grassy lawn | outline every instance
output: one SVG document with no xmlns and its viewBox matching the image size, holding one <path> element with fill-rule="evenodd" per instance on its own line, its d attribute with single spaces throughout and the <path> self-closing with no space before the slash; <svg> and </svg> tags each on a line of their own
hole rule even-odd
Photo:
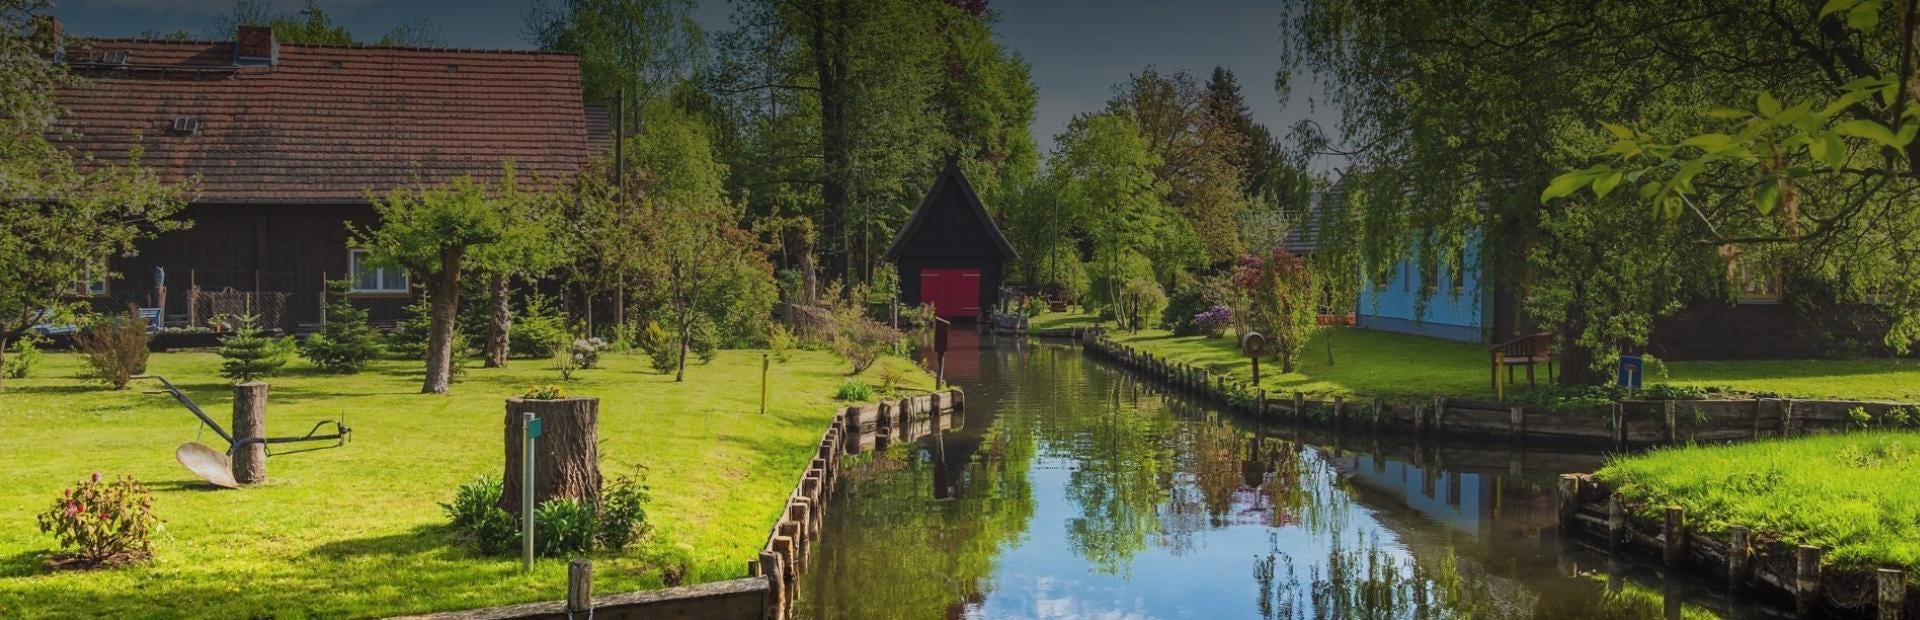
<svg viewBox="0 0 1920 620">
<path fill-rule="evenodd" d="M 1920 467 L 1920 432 L 1864 432 L 1710 447 L 1670 448 L 1612 462 L 1596 474 L 1629 497 L 1647 501 L 1650 511 L 1671 503 L 1686 508 L 1689 524 L 1708 532 L 1721 532 L 1728 526 L 1743 525 L 1765 535 L 1798 544 L 1813 544 L 1827 549 L 1826 562 L 1845 567 L 1894 566 L 1920 569 L 1920 485 L 1913 484 L 1911 473 Z"/>
<path fill-rule="evenodd" d="M 1436 395 L 1492 399 L 1487 349 L 1482 345 L 1405 334 L 1348 328 L 1318 332 L 1307 345 L 1294 373 L 1280 373 L 1277 362 L 1262 360 L 1262 386 L 1273 392 L 1396 398 L 1426 398 Z M 1649 381 L 1701 387 L 1721 387 L 1744 392 L 1773 393 L 1789 397 L 1882 400 L 1920 402 L 1920 364 L 1908 359 L 1694 362 L 1668 362 L 1671 377 Z M 1252 368 L 1232 338 L 1175 337 L 1165 330 L 1143 330 L 1137 333 L 1109 332 L 1115 340 L 1169 358 L 1250 381 Z M 1097 320 L 1089 315 L 1050 313 L 1033 318 L 1032 325 L 1093 324 Z M 1333 361 L 1329 363 L 1325 338 L 1333 338 Z M 1538 381 L 1546 383 L 1545 368 L 1538 368 Z"/>
<path fill-rule="evenodd" d="M 270 383 L 269 434 L 301 434 L 318 419 L 344 417 L 355 433 L 346 447 L 271 457 L 267 485 L 238 491 L 213 491 L 174 462 L 174 447 L 199 436 L 193 416 L 164 395 L 112 390 L 76 379 L 84 363 L 72 354 L 53 354 L 27 380 L 11 381 L 0 399 L 0 454 L 6 454 L 8 484 L 0 487 L 0 617 L 366 617 L 563 598 L 565 559 L 543 560 L 532 574 L 522 574 L 515 558 L 481 557 L 454 547 L 438 502 L 448 501 L 457 485 L 484 475 L 501 475 L 503 399 L 558 378 L 543 360 L 517 360 L 507 369 L 470 368 L 449 396 L 419 395 L 420 363 L 383 361 L 357 376 L 326 376 L 298 361 Z M 648 510 L 657 532 L 645 548 L 596 561 L 596 591 L 610 593 L 660 586 L 658 557 L 675 550 L 691 558 L 691 582 L 742 576 L 832 416 L 846 364 L 827 352 L 797 351 L 789 363 L 774 365 L 770 414 L 758 415 L 760 353 L 724 350 L 711 365 L 689 367 L 686 384 L 649 372 L 642 356 L 607 355 L 606 368 L 579 372 L 568 394 L 600 397 L 601 470 L 610 477 L 643 467 L 653 498 Z M 33 523 L 61 489 L 97 470 L 108 476 L 131 473 L 153 490 L 163 529 L 156 535 L 154 563 L 120 570 L 48 573 L 43 558 L 55 543 Z M 149 369 L 178 383 L 223 425 L 228 422 L 232 390 L 215 375 L 219 359 L 211 353 L 155 354 Z M 915 387 L 931 387 L 930 378 L 914 370 Z M 199 441 L 224 449 L 218 437 L 207 432 Z M 907 361 L 891 357 L 882 363 L 910 367 Z"/>
<path fill-rule="evenodd" d="M 1093 326 L 1100 323 L 1098 315 L 1067 312 L 1050 312 L 1031 317 L 1028 325 L 1030 330 Z"/>
</svg>

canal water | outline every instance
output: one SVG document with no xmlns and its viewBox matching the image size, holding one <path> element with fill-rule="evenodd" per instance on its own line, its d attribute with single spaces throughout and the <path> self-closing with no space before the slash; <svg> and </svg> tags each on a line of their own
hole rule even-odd
<svg viewBox="0 0 1920 620">
<path fill-rule="evenodd" d="M 844 460 L 843 476 L 828 505 L 825 531 L 803 574 L 794 614 L 816 619 L 911 618 L 1643 618 L 1744 616 L 1701 584 L 1661 581 L 1649 567 L 1615 562 L 1554 535 L 1552 488 L 1558 474 L 1595 469 L 1601 456 L 1514 448 L 1504 443 L 1426 443 L 1265 427 L 1166 392 L 1120 369 L 1085 356 L 1074 346 L 955 332 L 944 373 L 968 395 L 960 427 Z"/>
</svg>

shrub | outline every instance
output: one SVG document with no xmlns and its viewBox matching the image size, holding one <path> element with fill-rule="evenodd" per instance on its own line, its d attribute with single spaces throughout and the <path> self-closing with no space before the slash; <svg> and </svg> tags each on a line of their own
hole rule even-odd
<svg viewBox="0 0 1920 620">
<path fill-rule="evenodd" d="M 894 392 L 899 386 L 907 382 L 908 378 L 907 374 L 898 367 L 894 365 L 886 365 L 881 367 L 878 373 L 878 377 L 885 392 L 890 393 Z"/>
<path fill-rule="evenodd" d="M 718 344 L 718 329 L 712 321 L 703 317 L 696 317 L 690 327 L 688 344 L 692 352 L 702 364 L 709 363 L 717 356 Z"/>
<path fill-rule="evenodd" d="M 1172 332 L 1173 336 L 1189 336 L 1204 333 L 1195 323 L 1196 316 L 1213 307 L 1201 287 L 1193 286 L 1185 289 L 1171 297 L 1162 315 L 1161 324 Z"/>
<path fill-rule="evenodd" d="M 603 339 L 596 337 L 574 339 L 569 349 L 570 360 L 578 367 L 582 369 L 594 369 L 599 368 L 601 353 L 608 348 L 608 344 Z"/>
<path fill-rule="evenodd" d="M 1218 305 L 1192 316 L 1191 326 L 1197 331 L 1193 333 L 1203 334 L 1210 338 L 1216 338 L 1222 335 L 1232 323 L 1232 310 L 1226 306 Z"/>
<path fill-rule="evenodd" d="M 769 339 L 769 346 L 773 357 L 776 361 L 784 363 L 790 360 L 791 354 L 797 343 L 794 334 L 783 323 L 773 322 L 768 329 Z"/>
<path fill-rule="evenodd" d="M 530 386 L 527 391 L 523 393 L 523 398 L 534 400 L 557 400 L 565 398 L 564 391 L 559 385 L 538 385 Z"/>
<path fill-rule="evenodd" d="M 51 507 L 37 517 L 38 529 L 55 536 L 67 559 L 76 565 L 84 567 L 119 565 L 150 557 L 150 534 L 159 522 L 152 510 L 152 494 L 131 476 L 105 482 L 97 471 L 91 477 L 62 492 Z"/>
<path fill-rule="evenodd" d="M 637 346 L 649 356 L 651 366 L 656 372 L 664 374 L 673 372 L 677 366 L 677 338 L 656 321 L 649 321 L 639 335 Z"/>
<path fill-rule="evenodd" d="M 837 321 L 833 343 L 833 350 L 848 360 L 851 365 L 850 375 L 857 375 L 869 368 L 904 337 L 900 332 L 887 325 L 863 316 L 852 316 Z"/>
<path fill-rule="evenodd" d="M 39 347 L 42 338 L 36 334 L 27 334 L 14 341 L 14 353 L 6 357 L 4 372 L 6 378 L 15 379 L 23 379 L 28 377 L 41 360 L 42 353 Z"/>
<path fill-rule="evenodd" d="M 519 535 L 519 527 L 515 517 L 498 507 L 503 491 L 502 481 L 491 477 L 484 477 L 458 487 L 452 503 L 442 503 L 441 507 L 450 520 L 458 541 L 474 548 L 484 554 L 504 554 L 514 549 Z"/>
<path fill-rule="evenodd" d="M 1038 296 L 1028 296 L 1024 304 L 1021 309 L 1021 313 L 1025 316 L 1030 318 L 1036 316 L 1046 313 L 1049 308 L 1048 304 L 1045 299 Z"/>
<path fill-rule="evenodd" d="M 397 322 L 394 329 L 388 333 L 385 344 L 389 353 L 398 358 L 416 360 L 424 359 L 431 326 L 430 307 L 425 296 L 419 296 L 414 302 L 408 305 L 405 311 L 405 317 Z"/>
<path fill-rule="evenodd" d="M 232 335 L 222 339 L 218 354 L 224 360 L 220 372 L 222 376 L 240 383 L 250 382 L 258 378 L 270 375 L 286 364 L 291 348 L 291 340 L 268 337 L 259 329 L 255 317 L 244 317 L 241 321 L 241 327 Z"/>
<path fill-rule="evenodd" d="M 861 402 L 872 400 L 873 393 L 870 387 L 863 382 L 849 378 L 841 384 L 836 392 L 835 399 L 840 401 Z"/>
<path fill-rule="evenodd" d="M 534 511 L 533 522 L 536 553 L 545 556 L 561 556 L 572 555 L 591 551 L 597 537 L 598 519 L 597 512 L 591 504 L 578 499 L 568 498 L 556 498 L 541 503 Z"/>
<path fill-rule="evenodd" d="M 569 336 L 565 318 L 544 295 L 529 295 L 509 331 L 509 349 L 511 354 L 517 357 L 534 358 L 552 357 L 559 352 L 572 340 Z"/>
<path fill-rule="evenodd" d="M 1150 277 L 1137 277 L 1127 281 L 1121 292 L 1116 318 L 1120 319 L 1122 328 L 1136 330 L 1147 327 L 1149 320 L 1160 316 L 1168 303 L 1167 297 L 1158 283 Z"/>
<path fill-rule="evenodd" d="M 74 342 L 94 371 L 94 378 L 109 384 L 115 389 L 125 389 L 132 377 L 144 373 L 149 353 L 150 334 L 147 321 L 130 308 L 126 314 L 112 317 L 98 317 L 88 328 L 74 335 Z"/>
<path fill-rule="evenodd" d="M 1638 394 L 1639 398 L 1645 400 L 1700 400 L 1708 398 L 1709 390 L 1693 386 L 1682 386 L 1665 383 L 1657 383 L 1647 387 Z"/>
<path fill-rule="evenodd" d="M 601 547 L 608 550 L 619 551 L 644 538 L 651 528 L 647 521 L 645 506 L 650 497 L 648 488 L 636 477 L 618 476 L 603 488 L 600 500 L 598 535 Z"/>
<path fill-rule="evenodd" d="M 311 363 L 328 373 L 350 374 L 362 370 L 368 361 L 379 355 L 381 348 L 379 334 L 367 321 L 367 312 L 352 304 L 346 293 L 351 282 L 341 281 L 329 286 L 335 291 L 328 306 L 327 322 L 320 333 L 309 337 L 299 348 L 301 355 Z"/>
</svg>

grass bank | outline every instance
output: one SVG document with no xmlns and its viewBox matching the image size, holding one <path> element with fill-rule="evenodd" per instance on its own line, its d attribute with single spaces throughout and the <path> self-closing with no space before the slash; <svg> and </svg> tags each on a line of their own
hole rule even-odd
<svg viewBox="0 0 1920 620">
<path fill-rule="evenodd" d="M 506 369 L 470 368 L 449 396 L 419 395 L 420 363 L 386 361 L 352 377 L 321 374 L 298 360 L 272 383 L 268 420 L 270 435 L 300 434 L 319 419 L 345 417 L 355 433 L 346 447 L 271 457 L 269 484 L 240 491 L 212 491 L 174 462 L 173 448 L 196 437 L 220 450 L 221 442 L 167 396 L 107 389 L 78 379 L 83 362 L 72 354 L 53 354 L 29 380 L 10 380 L 0 399 L 0 454 L 6 455 L 9 483 L 0 487 L 0 617 L 361 617 L 458 609 L 563 598 L 565 560 L 545 560 L 529 575 L 511 558 L 481 557 L 455 546 L 438 503 L 449 500 L 456 486 L 484 475 L 501 475 L 503 399 L 558 378 L 545 361 L 517 360 Z M 845 363 L 829 353 L 801 351 L 772 371 L 770 412 L 758 415 L 760 353 L 724 350 L 713 363 L 689 368 L 685 384 L 647 371 L 641 356 L 609 355 L 604 369 L 583 371 L 566 388 L 570 395 L 599 396 L 602 472 L 611 476 L 643 469 L 653 497 L 648 513 L 657 533 L 645 548 L 596 561 L 596 590 L 609 593 L 661 586 L 661 557 L 684 556 L 690 563 L 690 582 L 742 576 L 835 410 L 832 395 L 844 379 Z M 35 528 L 34 515 L 48 507 L 60 489 L 94 472 L 134 475 L 154 491 L 156 512 L 163 521 L 150 565 L 107 571 L 49 573 L 43 560 L 55 542 Z M 172 378 L 220 422 L 226 424 L 233 390 L 214 374 L 220 360 L 209 352 L 153 355 L 149 371 Z M 914 387 L 931 387 L 925 373 L 911 371 Z M 910 368 L 906 360 L 890 358 L 882 363 Z"/>
<path fill-rule="evenodd" d="M 1426 398 L 1435 395 L 1492 399 L 1486 346 L 1415 335 L 1350 328 L 1317 332 L 1306 345 L 1304 355 L 1293 373 L 1282 373 L 1274 361 L 1262 360 L 1262 385 L 1271 392 L 1397 398 Z M 1803 360 L 1668 362 L 1670 377 L 1650 377 L 1648 381 L 1703 388 L 1718 387 L 1735 391 L 1793 397 L 1920 402 L 1920 364 L 1911 360 L 1864 359 L 1860 360 Z M 1166 330 L 1142 330 L 1138 333 L 1108 332 L 1114 340 L 1171 359 L 1250 382 L 1251 366 L 1233 338 L 1176 337 Z M 1093 316 L 1056 313 L 1034 317 L 1031 326 L 1094 325 Z M 1539 382 L 1546 383 L 1545 368 L 1537 368 Z M 1328 360 L 1327 338 L 1332 338 L 1332 360 Z"/>
<path fill-rule="evenodd" d="M 1912 473 L 1920 468 L 1920 432 L 1863 432 L 1858 433 L 1763 441 L 1727 446 L 1667 448 L 1611 462 L 1595 474 L 1627 497 L 1646 502 L 1650 512 L 1670 504 L 1686 508 L 1689 526 L 1708 532 L 1720 532 L 1733 525 L 1748 526 L 1758 536 L 1827 548 L 1826 563 L 1846 568 L 1891 567 L 1920 568 L 1920 485 L 1913 484 Z"/>
</svg>

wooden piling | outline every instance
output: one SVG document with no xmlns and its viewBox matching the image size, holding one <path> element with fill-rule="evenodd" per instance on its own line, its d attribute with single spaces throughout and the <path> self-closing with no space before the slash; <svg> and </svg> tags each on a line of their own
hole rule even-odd
<svg viewBox="0 0 1920 620">
<path fill-rule="evenodd" d="M 1559 521 L 1562 527 L 1570 529 L 1573 524 L 1575 516 L 1579 508 L 1580 480 L 1577 474 L 1562 474 L 1559 479 L 1559 493 L 1557 509 Z"/>
<path fill-rule="evenodd" d="M 1878 620 L 1900 620 L 1905 604 L 1905 594 L 1906 586 L 1904 572 L 1898 569 L 1876 569 L 1875 576 Z"/>
<path fill-rule="evenodd" d="M 265 482 L 267 478 L 266 447 L 266 410 L 269 388 L 268 384 L 257 382 L 247 382 L 235 386 L 234 391 L 232 429 L 234 447 L 231 457 L 231 472 L 235 480 L 241 484 L 254 484 Z"/>
<path fill-rule="evenodd" d="M 1509 428 L 1511 440 L 1521 440 L 1525 435 L 1525 423 L 1524 410 L 1522 406 L 1511 406 L 1509 409 Z"/>
<path fill-rule="evenodd" d="M 1665 520 L 1663 534 L 1663 558 L 1665 566 L 1672 568 L 1678 567 L 1684 560 L 1687 547 L 1686 541 L 1685 520 L 1684 510 L 1680 506 L 1668 505 L 1665 510 Z"/>
<path fill-rule="evenodd" d="M 1369 428 L 1377 431 L 1381 425 L 1383 417 L 1384 407 L 1384 401 L 1380 398 L 1376 397 L 1371 400 Z"/>
<path fill-rule="evenodd" d="M 1727 589 L 1731 592 L 1741 592 L 1750 576 L 1750 562 L 1751 546 L 1749 528 L 1742 526 L 1731 526 L 1729 530 L 1729 545 L 1727 554 L 1728 566 L 1728 580 Z"/>
<path fill-rule="evenodd" d="M 592 598 L 592 562 L 586 559 L 573 559 L 568 564 L 566 608 L 569 615 L 589 613 L 593 609 Z"/>
<path fill-rule="evenodd" d="M 1336 429 L 1346 427 L 1346 414 L 1344 397 L 1336 395 L 1333 399 L 1332 424 Z"/>
<path fill-rule="evenodd" d="M 1820 548 L 1808 545 L 1801 545 L 1796 548 L 1794 571 L 1794 594 L 1797 613 L 1803 616 L 1814 615 L 1820 608 L 1820 565 L 1822 552 Z"/>
<path fill-rule="evenodd" d="M 1619 493 L 1614 493 L 1609 496 L 1608 503 L 1607 534 L 1608 547 L 1611 553 L 1617 553 L 1623 549 L 1629 533 L 1628 524 L 1628 517 L 1624 499 Z"/>
<path fill-rule="evenodd" d="M 1677 405 L 1675 401 L 1670 400 L 1662 401 L 1662 406 L 1665 424 L 1665 439 L 1667 444 L 1673 444 L 1678 442 L 1677 414 Z"/>
<path fill-rule="evenodd" d="M 1304 420 L 1305 396 L 1303 392 L 1295 391 L 1293 395 L 1292 419 L 1297 423 Z"/>
<path fill-rule="evenodd" d="M 1444 416 L 1447 399 L 1443 396 L 1435 396 L 1433 399 L 1433 409 L 1431 413 L 1431 420 L 1429 426 L 1429 432 L 1438 433 L 1444 431 Z"/>
</svg>

